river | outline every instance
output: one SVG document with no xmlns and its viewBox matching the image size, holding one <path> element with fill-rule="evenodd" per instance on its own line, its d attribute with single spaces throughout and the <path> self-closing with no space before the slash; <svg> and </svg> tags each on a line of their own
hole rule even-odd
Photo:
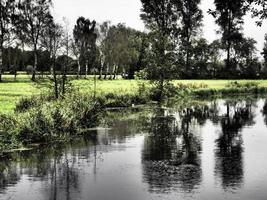
<svg viewBox="0 0 267 200">
<path fill-rule="evenodd" d="M 26 151 L 12 153 L 0 161 L 0 200 L 7 200 L 161 200 L 175 200 L 179 199 L 190 200 L 267 200 L 267 190 L 267 100 L 260 98 L 223 99 L 201 102 L 196 102 L 186 105 L 178 105 L 166 108 L 149 107 L 108 111 L 99 128 L 89 131 L 87 135 L 66 145 L 53 145 Z"/>
</svg>

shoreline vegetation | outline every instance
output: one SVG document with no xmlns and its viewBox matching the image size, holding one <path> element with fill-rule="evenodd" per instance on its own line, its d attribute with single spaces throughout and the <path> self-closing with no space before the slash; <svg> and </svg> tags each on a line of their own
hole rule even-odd
<svg viewBox="0 0 267 200">
<path fill-rule="evenodd" d="M 36 144 L 45 144 L 66 142 L 86 134 L 86 130 L 97 127 L 101 121 L 107 109 L 114 108 L 121 108 L 134 107 L 138 105 L 156 104 L 157 94 L 157 89 L 149 81 L 139 80 L 97 80 L 96 95 L 93 90 L 93 80 L 87 80 L 83 79 L 71 81 L 71 86 L 68 92 L 65 96 L 59 99 L 54 99 L 49 88 L 43 87 L 41 83 L 47 80 L 40 80 L 36 87 L 26 75 L 23 75 L 14 82 L 10 79 L 3 78 L 3 83 L 0 84 L 0 100 L 1 104 L 0 109 L 0 158 L 6 153 L 14 150 L 19 151 L 26 150 Z M 164 87 L 165 102 L 162 104 L 167 107 L 170 102 L 177 102 L 181 101 L 189 103 L 196 100 L 199 101 L 211 98 L 218 98 L 230 96 L 247 95 L 256 95 L 267 94 L 267 80 L 186 80 L 178 81 L 168 82 Z"/>
</svg>

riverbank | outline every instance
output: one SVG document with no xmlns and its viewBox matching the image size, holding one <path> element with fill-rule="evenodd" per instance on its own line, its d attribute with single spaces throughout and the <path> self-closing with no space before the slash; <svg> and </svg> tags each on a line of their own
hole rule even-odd
<svg viewBox="0 0 267 200">
<path fill-rule="evenodd" d="M 153 91 L 148 81 L 132 80 L 97 80 L 96 96 L 94 96 L 92 79 L 86 80 L 75 80 L 71 81 L 73 87 L 71 92 L 63 99 L 55 100 L 47 92 L 46 88 L 42 88 L 39 84 L 35 85 L 30 80 L 24 77 L 20 80 L 19 76 L 16 82 L 4 78 L 4 83 L 0 83 L 0 114 L 0 122 L 1 126 L 0 131 L 0 152 L 23 147 L 31 144 L 40 143 L 67 142 L 85 132 L 86 130 L 97 126 L 107 108 L 127 107 L 131 107 L 142 104 L 143 105 L 153 103 Z M 267 80 L 252 81 L 206 80 L 183 80 L 181 81 L 173 81 L 173 85 L 166 90 L 169 98 L 167 103 L 174 102 L 186 102 L 187 107 L 193 101 L 202 99 L 226 97 L 226 96 L 267 94 Z"/>
<path fill-rule="evenodd" d="M 246 94 L 244 93 L 257 94 L 267 93 L 267 80 L 175 80 L 173 83 L 176 90 L 176 96 L 184 98 L 189 96 L 204 97 L 229 95 Z M 46 92 L 45 88 L 31 81 L 29 75 L 18 75 L 15 82 L 12 75 L 4 75 L 2 84 L 0 82 L 0 113 L 8 114 L 12 114 L 17 104 L 21 98 L 27 98 L 36 95 L 44 94 Z M 122 100 L 122 96 L 127 95 L 128 97 L 133 96 L 139 96 L 140 92 L 144 92 L 149 86 L 149 81 L 129 80 L 117 79 L 119 80 L 97 80 L 96 89 L 97 96 L 111 95 L 111 94 L 119 96 Z M 71 81 L 72 85 L 80 92 L 86 94 L 92 94 L 94 89 L 94 82 L 92 77 L 87 80 L 82 79 Z M 241 87 L 228 87 L 230 83 L 234 83 L 235 82 L 241 83 Z M 242 87 L 242 85 L 246 85 L 248 83 L 252 83 L 255 85 L 248 85 L 248 87 Z"/>
</svg>

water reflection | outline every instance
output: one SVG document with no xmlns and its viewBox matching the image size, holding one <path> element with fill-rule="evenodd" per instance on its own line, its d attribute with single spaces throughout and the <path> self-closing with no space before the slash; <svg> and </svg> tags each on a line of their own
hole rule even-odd
<svg viewBox="0 0 267 200">
<path fill-rule="evenodd" d="M 198 109 L 189 109 L 179 112 L 171 113 L 167 110 L 158 107 L 153 114 L 151 120 L 149 134 L 145 137 L 143 151 L 142 150 L 143 162 L 143 172 L 144 180 L 149 183 L 150 191 L 160 192 L 172 189 L 178 185 L 183 188 L 184 191 L 191 192 L 201 181 L 201 170 L 199 163 L 200 142 L 196 135 L 192 131 L 193 120 L 199 119 L 205 115 L 204 113 L 200 113 Z"/>
<path fill-rule="evenodd" d="M 215 172 L 217 176 L 221 178 L 222 185 L 225 189 L 229 188 L 234 189 L 241 187 L 243 183 L 244 174 L 243 163 L 243 155 L 242 157 L 243 150 L 243 140 L 241 130 L 244 126 L 251 126 L 255 124 L 254 119 L 255 115 L 252 111 L 253 105 L 254 107 L 254 102 L 250 100 L 246 101 L 237 103 L 236 101 L 229 102 L 229 101 L 225 103 L 226 113 L 222 115 L 220 122 L 221 128 L 221 132 L 219 137 L 216 141 L 218 148 L 216 151 L 216 163 Z"/>
<path fill-rule="evenodd" d="M 267 119 L 267 99 L 264 106 L 255 99 L 247 99 L 245 100 L 215 100 L 211 102 L 200 103 L 180 108 L 147 108 L 139 110 L 108 112 L 106 118 L 100 128 L 91 130 L 80 140 L 74 141 L 66 146 L 61 145 L 41 148 L 30 151 L 10 154 L 0 162 L 0 199 L 28 199 L 19 195 L 27 188 L 34 187 L 35 193 L 28 194 L 33 199 L 49 199 L 54 200 L 69 199 L 114 199 L 118 200 L 127 199 L 131 200 L 138 199 L 207 199 L 211 193 L 216 191 L 219 199 L 233 199 L 237 197 L 231 196 L 238 192 L 243 192 L 243 197 L 250 192 L 243 186 L 246 184 L 253 188 L 253 184 L 266 185 L 266 181 L 248 183 L 248 163 L 253 166 L 253 159 L 248 156 L 254 155 L 254 146 L 247 149 L 245 141 L 249 141 L 243 131 L 248 127 L 253 128 L 260 121 Z M 212 172 L 208 172 L 203 163 L 206 158 Z M 204 154 L 206 147 L 202 144 L 209 145 L 210 155 Z M 267 162 L 258 157 L 261 161 L 261 169 L 267 166 Z M 261 170 L 262 176 L 266 177 L 267 173 Z M 257 194 L 264 196 L 264 189 Z M 254 156 L 262 156 L 261 152 L 257 152 Z M 262 137 L 262 142 L 267 142 L 267 138 Z M 216 179 L 214 186 L 211 182 Z M 202 140 L 206 140 L 212 138 L 207 142 Z"/>
<path fill-rule="evenodd" d="M 267 99 L 266 99 L 264 104 L 262 112 L 264 117 L 264 121 L 267 126 Z"/>
</svg>

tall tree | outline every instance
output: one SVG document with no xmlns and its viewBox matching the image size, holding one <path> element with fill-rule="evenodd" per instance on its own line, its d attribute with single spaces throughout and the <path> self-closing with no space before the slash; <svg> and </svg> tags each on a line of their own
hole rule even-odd
<svg viewBox="0 0 267 200">
<path fill-rule="evenodd" d="M 96 50 L 96 42 L 97 36 L 95 28 L 96 28 L 96 23 L 94 20 L 92 21 L 83 17 L 79 17 L 74 28 L 73 33 L 74 38 L 76 46 L 77 46 L 80 53 L 80 61 L 84 59 L 85 67 L 85 77 L 87 77 L 89 68 L 89 60 L 90 62 L 91 66 L 94 61 Z"/>
<path fill-rule="evenodd" d="M 50 22 L 52 17 L 50 13 L 50 8 L 52 4 L 51 0 L 21 0 L 19 3 L 19 7 L 21 15 L 19 17 L 19 23 L 22 23 L 21 30 L 27 39 L 29 45 L 32 47 L 34 55 L 33 69 L 32 80 L 35 81 L 36 79 L 36 73 L 38 61 L 38 53 L 37 53 L 40 47 L 40 40 L 41 34 L 45 29 Z"/>
<path fill-rule="evenodd" d="M 217 20 L 215 21 L 220 27 L 220 31 L 222 35 L 222 43 L 225 47 L 227 53 L 226 64 L 226 70 L 231 73 L 231 56 L 234 42 L 239 41 L 242 39 L 242 34 L 241 32 L 244 21 L 243 17 L 245 16 L 247 9 L 245 0 L 234 0 L 236 1 L 228 0 L 214 0 L 214 3 L 217 9 L 213 11 L 209 10 L 209 13 Z"/>
<path fill-rule="evenodd" d="M 262 25 L 263 20 L 267 18 L 267 1 L 265 0 L 247 0 L 248 6 L 250 9 L 252 13 L 252 16 L 258 18 L 258 20 L 256 22 L 257 25 L 260 26 Z"/>
<path fill-rule="evenodd" d="M 99 46 L 100 61 L 99 72 L 99 79 L 102 79 L 102 76 L 104 68 L 106 68 L 106 54 L 105 56 L 106 44 L 108 42 L 106 42 L 108 34 L 110 27 L 110 21 L 106 21 L 99 25 L 98 32 L 98 40 L 97 42 Z"/>
<path fill-rule="evenodd" d="M 158 92 L 157 98 L 160 102 L 163 98 L 164 92 L 164 85 L 166 81 L 171 78 L 171 70 L 173 67 L 174 62 L 173 57 L 173 53 L 175 49 L 175 46 L 173 42 L 173 37 L 176 30 L 177 32 L 177 23 L 179 17 L 177 13 L 177 5 L 178 5 L 176 0 L 141 0 L 142 6 L 142 10 L 141 18 L 145 23 L 147 27 L 151 30 L 151 46 L 150 61 L 148 66 L 148 70 L 156 85 Z"/>
<path fill-rule="evenodd" d="M 139 38 L 139 32 L 131 28 L 127 27 L 123 24 L 117 24 L 119 25 L 114 25 L 110 27 L 106 37 L 102 44 L 102 51 L 105 58 L 105 64 L 109 69 L 110 74 L 114 75 L 109 77 L 112 79 L 115 79 L 119 72 L 125 77 L 129 75 L 131 70 L 135 69 L 137 64 L 139 56 L 139 45 L 141 45 Z M 133 76 L 132 71 L 132 79 Z"/>
<path fill-rule="evenodd" d="M 221 65 L 221 60 L 222 54 L 221 49 L 221 44 L 220 40 L 214 40 L 209 46 L 209 51 L 210 49 L 209 56 L 210 63 L 211 69 L 211 77 L 213 78 L 217 78 L 218 74 L 216 73 L 222 69 L 220 69 Z"/>
<path fill-rule="evenodd" d="M 10 41 L 11 33 L 12 19 L 15 8 L 15 0 L 1 0 L 0 3 L 0 82 L 2 81 L 3 65 L 3 54 L 5 45 Z"/>
<path fill-rule="evenodd" d="M 265 68 L 267 69 L 267 34 L 265 34 L 265 39 L 264 46 L 262 54 L 263 55 Z"/>
<path fill-rule="evenodd" d="M 187 74 L 190 74 L 190 70 L 192 66 L 192 63 L 190 62 L 192 54 L 192 48 L 193 50 L 192 41 L 193 37 L 196 36 L 197 33 L 199 29 L 202 25 L 202 21 L 203 17 L 202 11 L 199 6 L 200 6 L 200 4 L 201 0 L 181 0 L 179 1 L 178 2 L 178 11 L 181 15 L 181 30 L 179 34 L 181 38 L 181 48 L 182 50 L 185 54 L 185 65 Z"/>
<path fill-rule="evenodd" d="M 63 36 L 62 45 L 63 49 L 63 53 L 66 57 L 67 58 L 63 66 L 62 73 L 62 94 L 64 95 L 66 91 L 65 84 L 66 86 L 67 78 L 67 74 L 69 67 L 70 64 L 69 61 L 70 50 L 71 40 L 69 32 L 69 22 L 67 18 L 63 18 L 64 24 Z"/>
<path fill-rule="evenodd" d="M 61 93 L 60 89 L 61 83 L 63 81 L 60 81 L 58 75 L 59 75 L 56 68 L 56 60 L 60 49 L 62 45 L 63 35 L 63 29 L 61 25 L 57 24 L 52 20 L 43 32 L 41 36 L 42 46 L 49 54 L 51 69 L 50 67 L 51 75 L 52 75 L 50 79 L 52 81 L 53 87 L 54 95 L 56 99 L 59 98 L 59 97 Z"/>
</svg>

